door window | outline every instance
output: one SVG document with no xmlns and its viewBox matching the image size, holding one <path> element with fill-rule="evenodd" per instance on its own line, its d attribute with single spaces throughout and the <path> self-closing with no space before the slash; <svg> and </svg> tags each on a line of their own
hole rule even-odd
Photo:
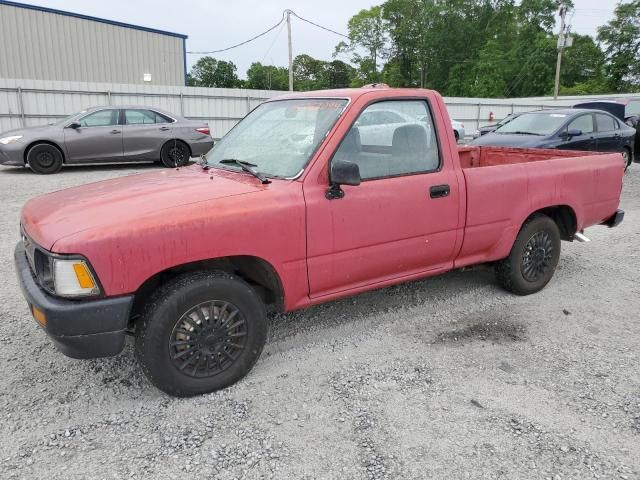
<svg viewBox="0 0 640 480">
<path fill-rule="evenodd" d="M 583 115 L 573 120 L 568 126 L 568 130 L 580 130 L 584 134 L 589 134 L 594 132 L 593 118 L 591 114 L 586 114 L 588 115 Z"/>
<path fill-rule="evenodd" d="M 607 115 L 601 114 L 596 114 L 596 120 L 599 133 L 600 132 L 607 132 L 615 130 L 617 128 L 617 124 L 616 120 L 612 117 Z"/>
<path fill-rule="evenodd" d="M 83 127 L 113 126 L 118 124 L 118 110 L 114 109 L 108 109 L 104 110 L 100 110 L 92 113 L 82 118 L 78 123 Z"/>
<path fill-rule="evenodd" d="M 125 110 L 125 125 L 141 125 L 148 124 L 169 123 L 168 119 L 154 111 L 141 109 L 131 109 Z"/>
<path fill-rule="evenodd" d="M 346 135 L 334 156 L 334 160 L 346 160 L 358 164 L 362 181 L 395 176 L 429 172 L 439 169 L 440 161 L 433 121 L 427 103 L 420 100 L 409 100 L 407 101 L 382 101 L 371 105 L 364 110 Z"/>
</svg>

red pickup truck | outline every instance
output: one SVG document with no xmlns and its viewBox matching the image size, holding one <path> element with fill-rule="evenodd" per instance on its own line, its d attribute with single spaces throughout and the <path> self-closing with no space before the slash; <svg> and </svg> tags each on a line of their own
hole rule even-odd
<svg viewBox="0 0 640 480">
<path fill-rule="evenodd" d="M 290 94 L 259 105 L 194 166 L 103 181 L 36 197 L 24 206 L 21 219 L 22 238 L 15 250 L 15 261 L 22 289 L 35 319 L 66 355 L 77 358 L 117 355 L 123 348 L 127 332 L 135 336 L 135 353 L 145 373 L 154 385 L 173 395 L 188 396 L 223 388 L 241 379 L 257 361 L 267 337 L 267 310 L 288 311 L 478 263 L 494 263 L 498 281 L 508 291 L 521 295 L 536 293 L 550 281 L 559 260 L 561 240 L 585 239 L 582 229 L 594 225 L 617 226 L 625 215 L 618 209 L 623 177 L 623 162 L 620 154 L 457 146 L 443 98 L 433 90 L 368 88 Z"/>
</svg>

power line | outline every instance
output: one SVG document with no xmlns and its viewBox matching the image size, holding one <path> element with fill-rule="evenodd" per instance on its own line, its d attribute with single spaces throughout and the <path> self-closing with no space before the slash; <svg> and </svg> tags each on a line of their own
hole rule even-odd
<svg viewBox="0 0 640 480">
<path fill-rule="evenodd" d="M 222 49 L 209 51 L 189 51 L 186 53 L 190 54 L 203 55 L 208 54 L 219 53 L 227 51 L 244 45 L 249 43 L 267 34 L 274 30 L 284 22 L 285 18 L 284 12 L 279 22 L 271 27 L 265 31 L 247 40 L 231 46 Z"/>
<path fill-rule="evenodd" d="M 342 37 L 349 39 L 350 37 L 346 35 L 336 31 L 313 22 L 300 16 L 293 11 L 290 11 L 292 15 L 293 15 L 299 19 L 310 24 L 319 28 L 335 34 Z"/>
</svg>

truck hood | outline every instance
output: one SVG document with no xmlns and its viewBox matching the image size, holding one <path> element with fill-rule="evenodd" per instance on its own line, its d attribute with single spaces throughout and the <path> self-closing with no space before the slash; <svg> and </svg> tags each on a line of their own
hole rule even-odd
<svg viewBox="0 0 640 480">
<path fill-rule="evenodd" d="M 470 144 L 473 145 L 477 145 L 515 147 L 524 147 L 533 148 L 541 146 L 549 139 L 545 136 L 509 134 L 501 134 L 492 132 L 473 140 Z"/>
<path fill-rule="evenodd" d="M 79 186 L 40 196 L 28 201 L 23 208 L 21 220 L 22 228 L 38 245 L 52 251 L 56 242 L 62 238 L 96 227 L 104 228 L 113 225 L 130 225 L 135 228 L 136 221 L 153 212 L 164 210 L 178 211 L 183 207 L 221 198 L 259 192 L 270 188 L 250 175 L 216 169 L 204 170 L 198 164 L 189 167 L 128 176 Z"/>
</svg>

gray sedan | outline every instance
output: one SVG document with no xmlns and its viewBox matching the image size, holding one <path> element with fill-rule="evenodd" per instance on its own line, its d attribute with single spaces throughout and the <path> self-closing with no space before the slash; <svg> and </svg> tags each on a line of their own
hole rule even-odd
<svg viewBox="0 0 640 480">
<path fill-rule="evenodd" d="M 167 167 L 187 165 L 189 158 L 208 152 L 214 144 L 207 123 L 188 120 L 155 108 L 135 106 L 115 107 L 94 107 L 72 115 L 52 125 L 14 130 L 0 134 L 0 165 L 28 165 L 33 171 L 43 174 L 56 173 L 65 164 L 112 163 L 148 161 L 159 161 Z"/>
</svg>

